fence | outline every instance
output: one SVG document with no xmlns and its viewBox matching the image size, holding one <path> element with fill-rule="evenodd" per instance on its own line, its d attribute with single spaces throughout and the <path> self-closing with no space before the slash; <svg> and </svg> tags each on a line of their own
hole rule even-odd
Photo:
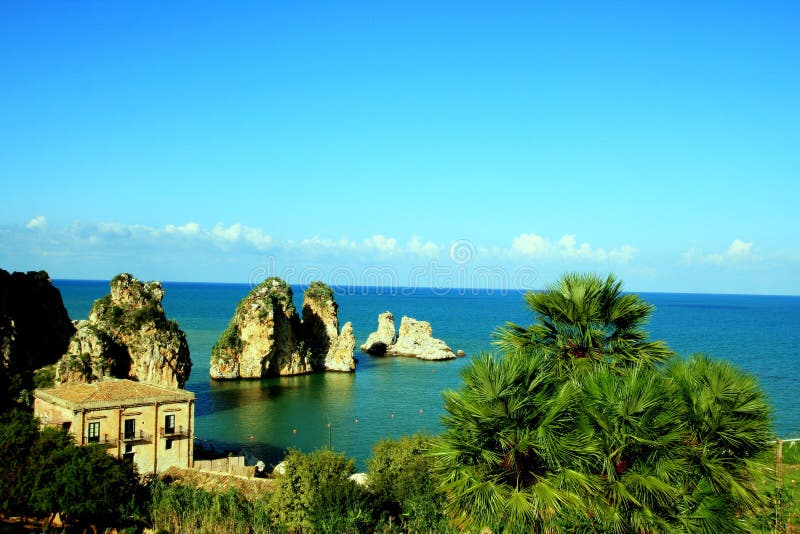
<svg viewBox="0 0 800 534">
<path fill-rule="evenodd" d="M 247 478 L 254 478 L 256 466 L 245 466 L 245 457 L 241 456 L 235 457 L 228 457 L 212 460 L 198 460 L 194 462 L 194 468 L 198 470 L 205 471 L 230 474 Z"/>
</svg>

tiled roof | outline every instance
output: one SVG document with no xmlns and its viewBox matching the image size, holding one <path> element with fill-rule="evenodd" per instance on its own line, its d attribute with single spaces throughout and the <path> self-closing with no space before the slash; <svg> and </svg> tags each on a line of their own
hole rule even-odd
<svg viewBox="0 0 800 534">
<path fill-rule="evenodd" d="M 46 401 L 69 406 L 70 408 L 91 407 L 103 405 L 124 405 L 170 401 L 194 400 L 194 394 L 185 390 L 169 388 L 127 380 L 107 379 L 87 384 L 75 384 L 63 385 L 57 388 L 39 389 L 34 392 L 35 396 Z"/>
</svg>

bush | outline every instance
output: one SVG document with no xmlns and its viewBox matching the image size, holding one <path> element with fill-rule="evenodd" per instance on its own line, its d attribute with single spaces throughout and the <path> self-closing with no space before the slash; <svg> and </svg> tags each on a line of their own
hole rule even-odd
<svg viewBox="0 0 800 534">
<path fill-rule="evenodd" d="M 392 522 L 398 521 L 407 531 L 420 532 L 429 531 L 442 532 L 448 529 L 446 518 L 443 513 L 444 505 L 444 497 L 436 492 L 436 480 L 433 473 L 433 459 L 427 454 L 430 444 L 430 438 L 419 433 L 409 437 L 383 440 L 374 446 L 372 456 L 368 462 L 369 474 L 369 489 L 378 499 L 383 510 L 387 512 Z"/>
<path fill-rule="evenodd" d="M 271 499 L 270 505 L 277 511 L 279 525 L 290 530 L 309 529 L 314 528 L 314 522 L 310 513 L 314 508 L 321 493 L 332 491 L 326 486 L 333 485 L 340 488 L 343 482 L 348 482 L 347 477 L 354 472 L 355 464 L 353 459 L 328 449 L 322 449 L 306 454 L 294 449 L 289 451 L 285 458 L 285 474 L 278 478 L 277 488 Z M 317 509 L 316 515 L 324 515 L 327 511 Z"/>
</svg>

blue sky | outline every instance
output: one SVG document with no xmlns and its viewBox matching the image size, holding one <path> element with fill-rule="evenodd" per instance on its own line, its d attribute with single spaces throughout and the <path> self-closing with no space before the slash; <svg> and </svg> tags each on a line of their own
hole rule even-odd
<svg viewBox="0 0 800 534">
<path fill-rule="evenodd" d="M 164 2 L 23 2 L 0 2 L 0 267 L 17 270 L 47 269 L 54 278 L 106 279 L 123 270 L 151 279 L 243 282 L 274 273 L 295 282 L 318 276 L 326 281 L 434 285 L 518 285 L 537 288 L 565 270 L 617 272 L 633 290 L 800 294 L 800 243 L 797 238 L 800 165 L 800 5 L 795 2 L 491 2 L 264 2 L 242 3 Z"/>
</svg>

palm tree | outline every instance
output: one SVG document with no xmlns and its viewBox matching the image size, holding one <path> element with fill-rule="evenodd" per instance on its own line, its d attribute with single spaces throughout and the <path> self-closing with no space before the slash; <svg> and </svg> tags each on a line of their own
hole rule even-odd
<svg viewBox="0 0 800 534">
<path fill-rule="evenodd" d="M 611 276 L 568 274 L 543 292 L 526 294 L 527 303 L 536 314 L 536 322 L 527 328 L 508 323 L 497 335 L 503 355 L 483 357 L 464 369 L 462 389 L 444 392 L 447 414 L 443 419 L 445 430 L 435 441 L 432 451 L 449 513 L 458 527 L 474 532 L 489 526 L 493 531 L 646 532 L 733 532 L 746 529 L 742 517 L 757 510 L 762 502 L 752 482 L 756 456 L 766 450 L 772 436 L 769 405 L 755 380 L 728 363 L 695 356 L 685 361 L 676 358 L 663 341 L 649 341 L 643 326 L 654 308 L 635 295 L 623 295 L 621 283 Z"/>
<path fill-rule="evenodd" d="M 757 468 L 756 457 L 770 448 L 769 441 L 774 438 L 771 426 L 771 410 L 765 394 L 759 387 L 756 379 L 725 361 L 713 360 L 703 355 L 694 355 L 687 360 L 673 360 L 667 367 L 666 372 L 673 382 L 676 394 L 684 408 L 688 442 L 692 445 L 693 454 L 689 455 L 691 472 L 686 484 L 687 491 L 681 512 L 681 519 L 686 530 L 694 532 L 724 532 L 746 531 L 748 527 L 741 521 L 744 514 L 756 512 L 765 503 L 754 486 L 754 472 Z"/>
<path fill-rule="evenodd" d="M 549 359 L 537 353 L 523 358 L 498 358 L 486 355 L 475 361 L 462 372 L 464 384 L 460 390 L 443 392 L 447 414 L 442 420 L 447 430 L 434 441 L 432 451 L 447 499 L 447 511 L 459 528 L 474 532 L 489 526 L 494 532 L 557 531 L 561 514 L 582 514 L 587 512 L 583 496 L 598 484 L 587 468 L 597 461 L 597 451 L 580 417 L 580 390 L 575 382 L 558 378 Z"/>
<path fill-rule="evenodd" d="M 622 284 L 612 274 L 603 279 L 593 274 L 568 273 L 541 292 L 529 292 L 524 296 L 528 306 L 536 315 L 534 324 L 525 328 L 509 322 L 497 334 L 497 344 L 506 352 L 541 350 L 561 361 L 561 366 L 570 369 L 578 365 L 603 363 L 625 367 L 639 364 L 652 365 L 666 360 L 673 354 L 662 341 L 648 341 L 648 333 L 642 328 L 655 308 L 633 294 L 622 294 Z"/>
<path fill-rule="evenodd" d="M 685 442 L 686 431 L 680 399 L 674 393 L 671 382 L 656 368 L 639 366 L 631 368 L 630 372 L 621 374 L 608 367 L 595 369 L 582 378 L 583 393 L 582 404 L 602 454 L 601 462 L 593 468 L 599 475 L 602 481 L 598 492 L 586 498 L 596 500 L 599 513 L 594 524 L 603 532 L 655 532 L 675 530 L 678 523 L 676 517 L 683 493 L 681 488 L 688 472 L 687 457 L 690 453 Z"/>
</svg>

